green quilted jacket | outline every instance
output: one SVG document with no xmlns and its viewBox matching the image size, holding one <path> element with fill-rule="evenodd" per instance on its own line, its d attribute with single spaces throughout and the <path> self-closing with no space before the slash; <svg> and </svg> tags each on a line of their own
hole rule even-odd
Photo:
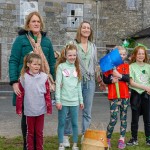
<svg viewBox="0 0 150 150">
<path fill-rule="evenodd" d="M 25 55 L 29 53 L 33 50 L 31 45 L 26 35 L 28 32 L 24 30 L 20 30 L 18 34 L 19 34 L 15 41 L 14 42 L 12 46 L 11 53 L 9 61 L 9 71 L 10 85 L 14 85 L 12 84 L 18 82 L 18 79 L 20 75 L 20 72 L 23 66 L 23 60 Z M 48 62 L 50 67 L 50 71 L 54 79 L 55 79 L 54 74 L 56 59 L 55 61 L 54 53 L 51 41 L 50 40 L 47 36 L 46 38 L 46 34 L 45 32 L 41 32 L 42 36 L 41 45 L 43 51 Z M 13 105 L 15 105 L 15 100 L 13 100 Z M 32 37 L 32 34 L 31 35 Z"/>
</svg>

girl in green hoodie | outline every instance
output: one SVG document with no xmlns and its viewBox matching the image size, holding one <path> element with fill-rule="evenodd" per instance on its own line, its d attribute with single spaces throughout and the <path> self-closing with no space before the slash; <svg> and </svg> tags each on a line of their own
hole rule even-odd
<svg viewBox="0 0 150 150">
<path fill-rule="evenodd" d="M 71 44 L 67 45 L 63 51 L 62 51 L 60 59 L 59 58 L 58 63 L 56 66 L 56 107 L 58 110 L 58 132 L 59 146 L 59 150 L 64 150 L 65 148 L 63 144 L 63 139 L 65 122 L 68 110 L 71 114 L 71 120 L 73 132 L 73 140 L 74 144 L 73 145 L 72 150 L 78 150 L 77 144 L 78 138 L 78 104 L 82 110 L 84 108 L 83 101 L 81 86 L 81 73 L 79 67 L 79 62 L 77 56 L 77 49 L 75 45 Z"/>
</svg>

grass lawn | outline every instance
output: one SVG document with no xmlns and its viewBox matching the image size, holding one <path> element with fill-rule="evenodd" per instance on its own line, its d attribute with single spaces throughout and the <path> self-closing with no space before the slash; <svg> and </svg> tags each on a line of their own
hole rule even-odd
<svg viewBox="0 0 150 150">
<path fill-rule="evenodd" d="M 4 137 L 0 137 L 0 150 L 22 150 L 22 137 L 9 138 L 9 139 Z M 139 142 L 139 146 L 128 146 L 124 149 L 127 150 L 150 150 L 150 146 L 146 146 L 145 141 L 145 137 L 143 132 L 139 132 L 138 136 Z M 57 150 L 58 148 L 58 140 L 57 136 L 53 136 L 55 137 L 44 137 L 44 150 Z M 117 145 L 118 140 L 119 136 L 119 134 L 118 133 L 114 133 L 112 139 L 112 148 L 109 150 L 118 150 Z M 126 140 L 127 142 L 130 138 L 130 134 L 129 131 L 126 135 Z M 81 136 L 79 136 L 79 147 L 81 147 L 80 140 Z M 66 148 L 66 150 L 71 150 L 71 148 Z"/>
</svg>

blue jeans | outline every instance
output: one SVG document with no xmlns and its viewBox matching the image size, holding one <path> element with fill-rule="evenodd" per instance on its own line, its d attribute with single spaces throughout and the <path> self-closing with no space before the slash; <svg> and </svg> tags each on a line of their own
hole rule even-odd
<svg viewBox="0 0 150 150">
<path fill-rule="evenodd" d="M 94 96 L 95 88 L 95 78 L 94 80 L 84 81 L 82 79 L 82 93 L 83 97 L 84 109 L 82 111 L 82 134 L 84 134 L 87 128 L 89 128 L 91 121 L 91 113 Z M 65 127 L 64 134 L 67 135 L 73 134 L 72 133 L 71 128 L 70 113 L 68 110 L 67 114 Z"/>
<path fill-rule="evenodd" d="M 67 112 L 70 112 L 70 123 L 72 124 L 73 136 L 73 142 L 76 143 L 78 142 L 78 106 L 62 106 L 62 109 L 58 111 L 58 137 L 59 143 L 63 143 L 64 129 L 66 120 Z"/>
</svg>

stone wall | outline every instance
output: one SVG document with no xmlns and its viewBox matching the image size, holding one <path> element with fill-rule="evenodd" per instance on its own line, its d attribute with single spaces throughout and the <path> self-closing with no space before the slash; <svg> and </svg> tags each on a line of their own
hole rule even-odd
<svg viewBox="0 0 150 150">
<path fill-rule="evenodd" d="M 100 31 L 98 31 L 98 41 L 101 41 L 101 44 L 102 46 L 116 44 L 121 44 L 122 42 L 122 40 L 120 39 L 124 38 L 140 29 L 141 29 L 141 9 L 139 5 L 137 9 L 138 10 L 128 10 L 126 6 L 125 0 L 122 0 L 119 4 L 118 0 L 111 0 L 111 4 L 110 6 L 110 1 L 100 1 L 99 9 L 100 11 L 99 27 Z"/>
<path fill-rule="evenodd" d="M 150 0 L 137 0 L 137 8 L 133 10 L 129 10 L 126 5 L 126 0 L 100 0 L 96 2 L 96 0 L 38 0 L 39 11 L 44 19 L 45 25 L 45 29 L 54 46 L 54 50 L 61 50 L 64 44 L 71 39 L 74 39 L 76 31 L 71 31 L 67 30 L 67 2 L 80 3 L 84 3 L 84 20 L 90 21 L 95 34 L 94 35 L 94 41 L 98 47 L 105 47 L 107 45 L 118 45 L 122 43 L 122 38 L 125 38 L 134 33 L 150 25 Z M 0 0 L 0 42 L 2 50 L 1 63 L 2 61 L 1 72 L 1 81 L 8 81 L 8 62 L 10 54 L 11 46 L 13 42 L 17 35 L 19 20 L 19 6 L 20 0 Z M 102 51 L 105 48 L 101 48 Z"/>
<path fill-rule="evenodd" d="M 13 41 L 15 36 L 16 36 L 16 21 L 17 11 L 16 6 L 17 8 L 16 2 L 15 0 L 13 1 L 1 0 L 0 3 L 0 35 L 1 53 L 1 79 L 6 81 L 7 79 L 8 81 L 8 64 L 10 52 L 11 45 Z"/>
<path fill-rule="evenodd" d="M 67 28 L 67 2 L 73 2 L 78 3 L 78 2 L 82 3 L 86 3 L 84 5 L 84 20 L 87 20 L 91 22 L 92 25 L 92 27 L 95 21 L 93 17 L 95 12 L 95 1 L 92 2 L 87 0 L 88 1 L 83 0 L 77 1 L 79 0 L 66 1 L 60 0 L 56 2 L 55 1 L 51 2 L 45 1 L 45 5 L 43 9 L 43 10 L 45 13 L 45 19 L 46 25 L 48 32 L 48 36 L 52 38 L 51 39 L 54 45 L 64 45 L 68 40 L 73 39 L 74 39 L 76 31 L 72 31 L 70 32 Z M 96 19 L 96 16 L 95 17 Z"/>
<path fill-rule="evenodd" d="M 141 19 L 142 19 L 143 24 L 142 25 L 143 28 L 149 27 L 150 25 L 150 1 L 148 0 L 143 0 L 143 3 L 140 4 L 143 5 L 142 14 L 143 14 Z"/>
</svg>

